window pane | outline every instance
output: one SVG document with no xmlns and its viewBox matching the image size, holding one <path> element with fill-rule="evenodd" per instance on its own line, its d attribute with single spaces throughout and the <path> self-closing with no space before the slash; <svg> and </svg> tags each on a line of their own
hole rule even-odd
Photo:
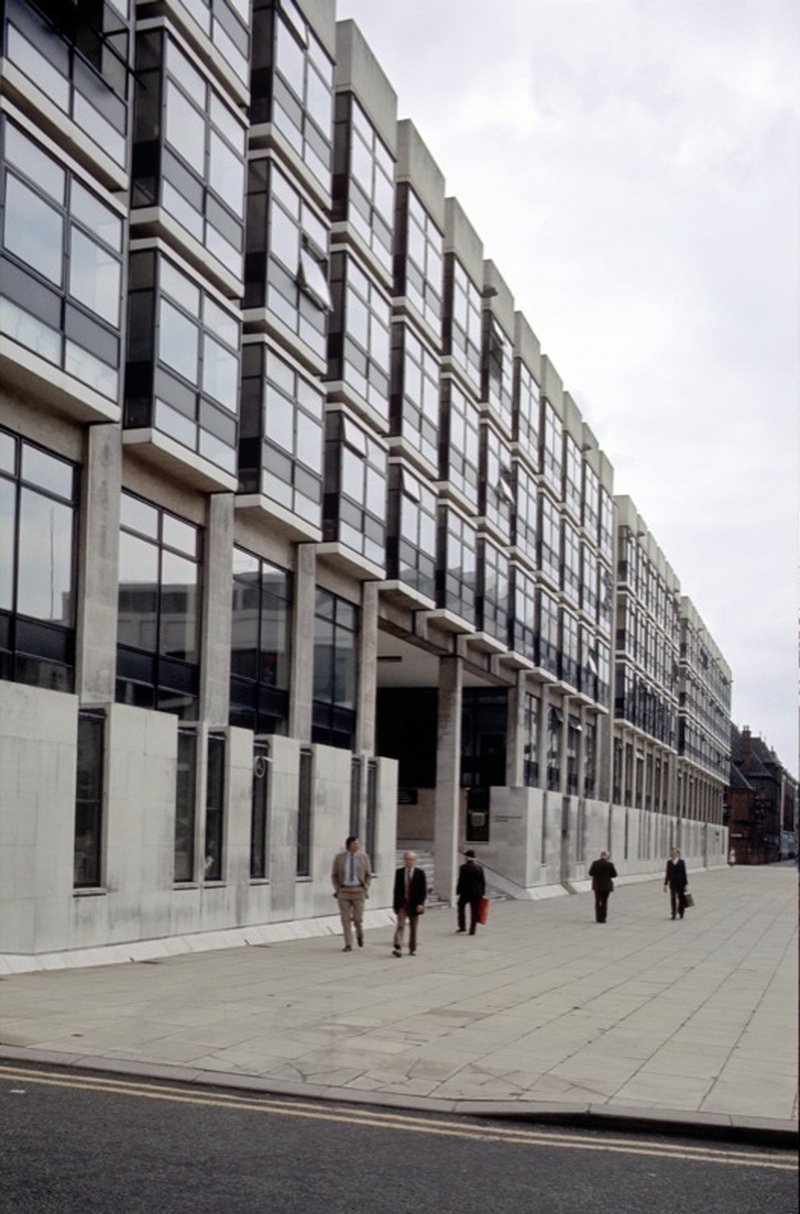
<svg viewBox="0 0 800 1214">
<path fill-rule="evenodd" d="M 207 296 L 203 299 L 203 321 L 206 328 L 211 331 L 222 341 L 235 350 L 238 350 L 239 342 L 239 326 L 235 318 Z"/>
<path fill-rule="evenodd" d="M 337 628 L 334 673 L 335 684 L 333 701 L 340 707 L 355 708 L 356 680 L 356 668 L 355 639 L 354 634 Z"/>
<path fill-rule="evenodd" d="M 164 179 L 162 187 L 162 201 L 165 209 L 169 212 L 197 239 L 202 240 L 203 228 L 203 218 L 194 207 L 168 180 Z"/>
<path fill-rule="evenodd" d="M 23 444 L 21 476 L 23 481 L 35 485 L 56 495 L 71 501 L 73 494 L 73 468 L 64 461 L 34 447 Z"/>
<path fill-rule="evenodd" d="M 270 235 L 270 250 L 294 275 L 297 271 L 300 249 L 300 233 L 295 223 L 282 208 L 273 202 L 270 211 L 271 220 Z"/>
<path fill-rule="evenodd" d="M 159 264 L 159 283 L 162 292 L 170 296 L 187 311 L 194 315 L 199 314 L 200 309 L 201 293 L 197 286 L 167 260 L 161 257 Z"/>
<path fill-rule="evenodd" d="M 26 74 L 63 110 L 67 110 L 69 102 L 69 83 L 54 66 L 47 57 L 43 55 L 9 23 L 7 33 L 7 51 L 9 59 L 13 62 Z"/>
<path fill-rule="evenodd" d="M 232 412 L 236 413 L 238 392 L 239 366 L 237 357 L 208 335 L 204 335 L 203 350 L 203 389 Z"/>
<path fill-rule="evenodd" d="M 71 295 L 117 328 L 119 324 L 120 284 L 121 266 L 119 261 L 102 246 L 85 236 L 81 230 L 71 227 L 70 252 L 69 290 Z"/>
<path fill-rule="evenodd" d="M 61 359 L 62 338 L 60 333 L 44 324 L 41 320 L 0 296 L 0 329 L 21 344 L 51 362 L 59 363 Z"/>
<path fill-rule="evenodd" d="M 100 882 L 100 868 L 103 792 L 103 758 L 104 718 L 98 714 L 79 713 L 78 722 L 75 815 L 74 883 L 76 887 L 97 886 Z"/>
<path fill-rule="evenodd" d="M 268 387 L 265 423 L 265 435 L 285 452 L 292 454 L 294 447 L 294 408 L 292 402 L 288 400 L 281 394 Z"/>
<path fill-rule="evenodd" d="M 205 149 L 205 120 L 203 116 L 171 81 L 168 80 L 166 94 L 167 105 L 166 136 L 167 140 L 183 157 L 190 165 L 197 166 L 199 160 L 202 165 Z"/>
<path fill-rule="evenodd" d="M 322 427 L 301 411 L 299 411 L 296 418 L 297 426 L 297 456 L 305 466 L 319 474 L 322 473 L 323 434 Z"/>
<path fill-rule="evenodd" d="M 299 284 L 320 308 L 328 311 L 332 310 L 332 303 L 326 275 L 323 267 L 305 250 L 300 250 Z"/>
<path fill-rule="evenodd" d="M 192 557 L 196 557 L 198 535 L 197 530 L 194 526 L 179 519 L 172 515 L 165 513 L 163 517 L 163 543 Z"/>
<path fill-rule="evenodd" d="M 194 845 L 197 736 L 193 733 L 179 730 L 178 739 L 176 783 L 175 854 L 174 881 L 192 881 L 194 874 Z"/>
<path fill-rule="evenodd" d="M 103 204 L 77 181 L 73 181 L 71 193 L 71 215 L 82 222 L 98 237 L 119 253 L 122 249 L 122 223 L 121 218 Z"/>
<path fill-rule="evenodd" d="M 194 324 L 167 301 L 162 298 L 160 305 L 159 341 L 158 345 L 159 357 L 162 361 L 176 370 L 192 383 L 197 384 L 199 336 L 198 329 Z"/>
<path fill-rule="evenodd" d="M 333 622 L 316 617 L 315 624 L 313 689 L 314 699 L 331 701 L 333 697 L 334 688 L 333 673 L 334 654 L 333 649 Z"/>
<path fill-rule="evenodd" d="M 65 171 L 42 149 L 21 133 L 17 127 L 7 122 L 5 128 L 5 154 L 8 163 L 15 165 L 31 180 L 58 203 L 63 205 L 66 179 Z"/>
<path fill-rule="evenodd" d="M 28 265 L 58 285 L 62 284 L 63 246 L 63 216 L 39 196 L 9 173 L 6 179 L 6 204 L 4 234 L 4 246 Z"/>
<path fill-rule="evenodd" d="M 277 24 L 277 66 L 282 75 L 300 99 L 304 97 L 304 56 L 303 51 L 285 25 L 279 20 Z"/>
<path fill-rule="evenodd" d="M 369 314 L 366 304 L 352 291 L 348 291 L 347 300 L 347 311 L 346 322 L 348 335 L 358 342 L 364 349 L 368 349 L 369 321 Z"/>
<path fill-rule="evenodd" d="M 118 604 L 118 643 L 154 652 L 156 647 L 158 588 L 158 549 L 154 545 L 123 532 L 120 536 L 120 558 Z"/>
<path fill-rule="evenodd" d="M 226 744 L 223 736 L 210 735 L 207 740 L 207 777 L 204 876 L 206 880 L 222 880 L 222 856 L 225 788 L 225 758 Z"/>
<path fill-rule="evenodd" d="M 233 554 L 233 570 L 234 576 L 247 575 L 258 575 L 259 563 L 258 559 L 240 548 L 234 547 Z"/>
<path fill-rule="evenodd" d="M 286 603 L 265 593 L 262 615 L 261 650 L 260 654 L 259 675 L 261 681 L 266 685 L 288 689 L 289 683 L 288 661 L 289 633 Z"/>
<path fill-rule="evenodd" d="M 232 646 L 231 669 L 234 674 L 255 680 L 258 678 L 258 664 L 257 660 L 259 615 L 258 610 L 258 589 L 257 584 L 252 587 L 245 587 L 238 581 L 234 587 L 233 597 L 234 607 L 232 615 Z M 244 590 L 252 590 L 252 594 L 243 595 Z"/>
<path fill-rule="evenodd" d="M 121 525 L 153 538 L 158 538 L 158 513 L 157 509 L 142 501 L 123 492 L 121 499 Z"/>
<path fill-rule="evenodd" d="M 119 164 L 124 165 L 125 161 L 126 145 L 125 140 L 105 118 L 99 113 L 97 109 L 76 90 L 73 95 L 73 115 L 75 122 Z"/>
<path fill-rule="evenodd" d="M 308 111 L 327 139 L 330 139 L 332 105 L 331 100 L 331 94 L 327 86 L 314 69 L 309 67 L 307 73 L 307 103 Z"/>
<path fill-rule="evenodd" d="M 244 166 L 242 161 L 225 142 L 212 130 L 210 137 L 210 159 L 209 182 L 212 187 L 237 215 L 242 215 L 244 203 Z"/>
<path fill-rule="evenodd" d="M 173 40 L 168 38 L 166 46 L 168 71 L 177 79 L 188 94 L 199 106 L 204 107 L 206 103 L 206 86 L 203 77 L 192 65 Z M 207 33 L 209 25 L 198 17 Z"/>
<path fill-rule="evenodd" d="M 195 563 L 166 551 L 163 554 L 162 572 L 161 619 L 159 646 L 160 653 L 187 661 L 197 661 L 198 648 L 197 588 L 198 580 L 198 571 Z"/>
<path fill-rule="evenodd" d="M 15 498 L 15 487 L 10 481 L 0 478 L 0 609 L 10 610 L 13 602 L 14 541 L 16 509 Z"/>
<path fill-rule="evenodd" d="M 23 487 L 20 499 L 18 602 L 16 607 L 20 613 L 44 620 L 66 624 L 72 623 L 72 540 L 73 512 L 72 508 Z"/>
</svg>

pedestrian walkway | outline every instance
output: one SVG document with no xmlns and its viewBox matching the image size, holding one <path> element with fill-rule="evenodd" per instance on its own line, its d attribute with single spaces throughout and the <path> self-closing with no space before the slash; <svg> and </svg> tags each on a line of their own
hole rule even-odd
<svg viewBox="0 0 800 1214">
<path fill-rule="evenodd" d="M 0 1056 L 294 1094 L 454 1112 L 632 1117 L 691 1126 L 791 1131 L 797 1124 L 797 877 L 793 868 L 773 866 L 692 873 L 690 882 L 697 904 L 682 921 L 671 921 L 660 880 L 620 883 L 610 900 L 608 924 L 595 924 L 591 894 L 493 904 L 489 924 L 475 937 L 455 934 L 455 912 L 434 909 L 421 920 L 419 954 L 393 959 L 389 921 L 367 931 L 364 948 L 345 954 L 333 933 L 271 944 L 163 957 L 144 962 L 4 975 L 0 980 Z"/>
</svg>

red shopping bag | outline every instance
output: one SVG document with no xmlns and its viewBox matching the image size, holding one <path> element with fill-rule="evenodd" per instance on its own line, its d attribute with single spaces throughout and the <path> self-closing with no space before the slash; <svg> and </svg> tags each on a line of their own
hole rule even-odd
<svg viewBox="0 0 800 1214">
<path fill-rule="evenodd" d="M 478 922 L 483 925 L 487 924 L 489 913 L 489 905 L 490 905 L 488 897 L 482 896 L 478 905 Z"/>
</svg>

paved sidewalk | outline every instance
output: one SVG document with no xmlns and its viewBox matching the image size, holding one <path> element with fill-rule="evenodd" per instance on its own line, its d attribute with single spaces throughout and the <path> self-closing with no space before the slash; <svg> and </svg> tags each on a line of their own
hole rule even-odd
<svg viewBox="0 0 800 1214">
<path fill-rule="evenodd" d="M 365 947 L 344 955 L 334 934 L 265 945 L 172 956 L 144 962 L 6 975 L 0 979 L 0 1057 L 243 1087 L 257 1090 L 455 1112 L 551 1116 L 637 1118 L 693 1128 L 791 1133 L 797 1126 L 797 874 L 793 868 L 772 866 L 691 874 L 697 906 L 672 923 L 660 880 L 619 884 L 611 899 L 607 925 L 594 924 L 591 894 L 492 904 L 491 921 L 475 938 L 455 934 L 454 911 L 432 910 L 420 923 L 420 953 L 397 960 L 390 956 L 391 929 L 386 923 L 367 932 Z"/>
</svg>

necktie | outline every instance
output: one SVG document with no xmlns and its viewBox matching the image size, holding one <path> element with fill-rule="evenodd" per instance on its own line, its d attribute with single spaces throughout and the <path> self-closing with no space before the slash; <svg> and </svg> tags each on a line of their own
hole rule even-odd
<svg viewBox="0 0 800 1214">
<path fill-rule="evenodd" d="M 407 869 L 406 874 L 406 899 L 410 904 L 411 896 L 411 880 L 413 869 Z"/>
<path fill-rule="evenodd" d="M 348 861 L 347 884 L 352 885 L 356 885 L 355 866 L 355 859 L 354 855 L 351 851 L 348 855 Z"/>
</svg>

